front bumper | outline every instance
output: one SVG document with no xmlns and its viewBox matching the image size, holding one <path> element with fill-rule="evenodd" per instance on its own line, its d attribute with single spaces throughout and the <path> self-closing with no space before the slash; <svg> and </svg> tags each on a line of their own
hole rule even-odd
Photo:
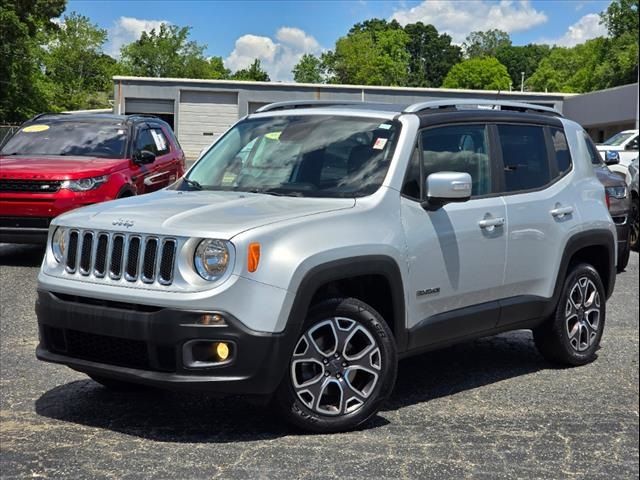
<svg viewBox="0 0 640 480">
<path fill-rule="evenodd" d="M 274 392 L 287 369 L 297 332 L 291 327 L 282 333 L 272 334 L 252 331 L 224 312 L 219 312 L 227 319 L 227 326 L 195 325 L 204 312 L 179 310 L 103 301 L 43 291 L 39 291 L 36 306 L 40 336 L 40 343 L 36 351 L 37 359 L 66 365 L 80 372 L 164 388 L 194 390 L 223 393 L 237 393 L 267 395 Z M 184 365 L 182 352 L 184 343 L 194 339 L 203 340 L 228 341 L 234 345 L 234 355 L 229 363 L 205 368 L 188 368 Z"/>
<path fill-rule="evenodd" d="M 52 218 L 32 217 L 0 217 L 0 243 L 25 243 L 42 244 L 46 243 L 49 225 Z"/>
<path fill-rule="evenodd" d="M 627 244 L 629 240 L 629 217 L 626 212 L 619 215 L 612 215 L 615 224 L 617 236 L 617 251 L 619 252 L 625 249 Z"/>
</svg>

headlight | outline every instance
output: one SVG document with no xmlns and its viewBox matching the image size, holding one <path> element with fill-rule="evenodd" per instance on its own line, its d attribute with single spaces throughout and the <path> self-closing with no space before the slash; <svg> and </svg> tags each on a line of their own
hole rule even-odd
<svg viewBox="0 0 640 480">
<path fill-rule="evenodd" d="M 67 180 L 62 182 L 61 188 L 65 188 L 74 191 L 87 191 L 92 190 L 96 188 L 105 183 L 108 179 L 108 175 L 104 176 L 89 178 L 74 180 Z"/>
<path fill-rule="evenodd" d="M 218 280 L 225 272 L 228 266 L 229 260 L 229 250 L 225 241 L 212 239 L 205 239 L 200 242 L 196 250 L 194 257 L 194 265 L 197 272 L 203 279 L 210 281 Z"/>
<path fill-rule="evenodd" d="M 623 199 L 627 197 L 627 190 L 626 186 L 615 186 L 613 187 L 606 187 L 605 189 L 608 196 L 618 199 Z"/>
<path fill-rule="evenodd" d="M 64 260 L 64 256 L 66 247 L 66 229 L 59 227 L 54 231 L 52 238 L 52 251 L 55 259 L 59 264 Z"/>
</svg>

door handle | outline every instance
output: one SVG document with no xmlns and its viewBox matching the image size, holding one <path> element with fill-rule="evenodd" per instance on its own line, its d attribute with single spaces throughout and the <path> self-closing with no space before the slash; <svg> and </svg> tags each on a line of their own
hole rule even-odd
<svg viewBox="0 0 640 480">
<path fill-rule="evenodd" d="M 505 219 L 501 217 L 496 217 L 498 218 L 491 218 L 480 220 L 478 223 L 479 226 L 484 229 L 484 228 L 499 227 L 504 225 L 505 221 Z"/>
<path fill-rule="evenodd" d="M 553 217 L 560 218 L 564 217 L 565 215 L 569 215 L 573 213 L 574 209 L 572 206 L 568 206 L 564 207 L 557 207 L 551 210 L 550 212 Z"/>
</svg>

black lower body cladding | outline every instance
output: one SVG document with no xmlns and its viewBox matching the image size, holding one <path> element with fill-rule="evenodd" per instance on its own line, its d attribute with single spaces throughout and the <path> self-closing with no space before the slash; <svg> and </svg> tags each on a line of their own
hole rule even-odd
<svg viewBox="0 0 640 480">
<path fill-rule="evenodd" d="M 92 299 L 39 291 L 36 306 L 39 327 L 40 341 L 36 354 L 40 360 L 63 364 L 87 374 L 170 389 L 195 390 L 219 393 L 232 393 L 268 395 L 275 391 L 285 371 L 298 331 L 271 334 L 249 330 L 237 320 L 221 311 L 228 326 L 197 325 L 204 312 L 187 311 L 112 302 L 100 302 Z M 221 341 L 233 346 L 231 360 L 221 365 L 204 368 L 188 368 L 183 361 L 183 345 L 192 340 Z"/>
</svg>

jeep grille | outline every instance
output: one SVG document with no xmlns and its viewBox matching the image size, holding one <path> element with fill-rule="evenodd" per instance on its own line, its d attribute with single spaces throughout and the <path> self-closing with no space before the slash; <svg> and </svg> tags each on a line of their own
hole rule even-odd
<svg viewBox="0 0 640 480">
<path fill-rule="evenodd" d="M 96 232 L 88 230 L 71 230 L 68 237 L 66 256 L 64 261 L 66 273 L 87 277 L 91 276 L 98 279 L 108 278 L 112 280 L 123 280 L 127 282 L 134 282 L 141 281 L 148 284 L 172 285 L 175 267 L 177 239 L 156 236 L 128 233 Z"/>
</svg>

